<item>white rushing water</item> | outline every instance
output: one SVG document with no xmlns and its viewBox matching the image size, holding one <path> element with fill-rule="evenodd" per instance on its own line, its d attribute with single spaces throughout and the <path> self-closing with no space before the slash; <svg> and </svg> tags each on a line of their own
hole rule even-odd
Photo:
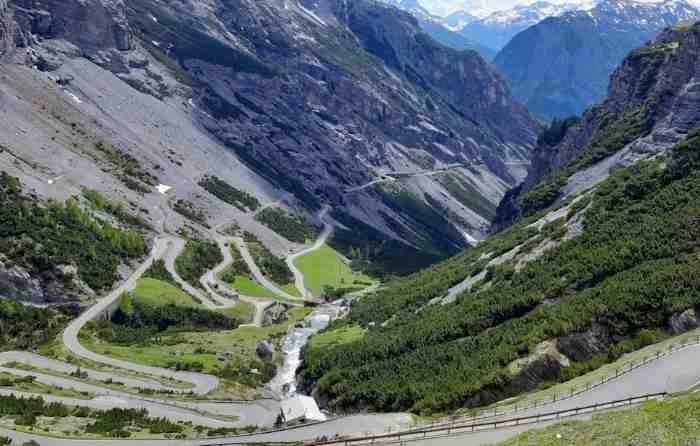
<svg viewBox="0 0 700 446">
<path fill-rule="evenodd" d="M 327 327 L 332 320 L 337 318 L 344 309 L 339 305 L 334 303 L 320 306 L 304 319 L 303 327 L 292 327 L 286 336 L 283 341 L 282 348 L 284 356 L 284 361 L 282 366 L 278 371 L 276 376 L 268 384 L 268 388 L 283 399 L 297 396 L 296 372 L 301 364 L 301 351 L 308 342 L 309 338 Z"/>
</svg>

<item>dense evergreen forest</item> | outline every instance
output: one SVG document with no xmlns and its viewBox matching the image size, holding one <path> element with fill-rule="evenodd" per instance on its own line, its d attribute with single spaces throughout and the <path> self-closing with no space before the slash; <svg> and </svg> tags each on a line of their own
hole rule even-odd
<svg viewBox="0 0 700 446">
<path fill-rule="evenodd" d="M 303 218 L 299 216 L 287 214 L 284 210 L 277 208 L 267 208 L 254 217 L 263 224 L 288 240 L 293 242 L 302 244 L 308 241 L 315 239 L 318 233 L 317 229 Z"/>
<path fill-rule="evenodd" d="M 384 411 L 407 410 L 429 412 L 460 407 L 472 401 L 488 402 L 489 396 L 504 397 L 513 378 L 507 366 L 531 353 L 539 343 L 590 329 L 594 323 L 605 328 L 614 340 L 637 339 L 649 329 L 664 329 L 672 316 L 700 304 L 700 168 L 700 131 L 694 131 L 665 158 L 618 171 L 591 194 L 571 207 L 567 215 L 539 230 L 529 226 L 542 212 L 452 259 L 404 279 L 397 280 L 379 292 L 356 301 L 348 319 L 334 325 L 359 325 L 369 330 L 360 340 L 317 348 L 312 345 L 304 351 L 304 378 L 315 383 L 318 394 L 328 397 L 332 408 L 339 410 L 366 406 Z M 518 246 L 524 254 L 548 240 L 561 245 L 525 265 L 513 261 L 487 268 L 488 261 Z M 450 287 L 485 270 L 485 278 L 450 304 L 429 304 L 432 298 L 444 296 Z M 585 212 L 581 234 L 571 240 L 563 238 L 575 219 Z M 610 345 L 608 356 L 595 358 L 596 364 L 614 359 L 624 351 L 623 342 Z M 585 364 L 574 363 L 564 375 L 586 370 Z"/>
<path fill-rule="evenodd" d="M 258 199 L 247 192 L 236 188 L 232 186 L 223 180 L 215 176 L 207 176 L 200 181 L 199 185 L 218 198 L 223 201 L 234 206 L 245 213 L 249 210 L 254 211 L 260 207 L 260 203 Z"/>
<path fill-rule="evenodd" d="M 172 304 L 159 306 L 154 306 L 131 299 L 129 295 L 122 295 L 118 308 L 110 321 L 94 322 L 92 326 L 100 338 L 110 343 L 126 345 L 148 345 L 156 335 L 168 331 L 203 331 L 232 330 L 238 327 L 239 322 L 218 312 L 202 308 L 185 307 Z"/>
<path fill-rule="evenodd" d="M 92 288 L 98 290 L 110 287 L 117 279 L 117 268 L 119 264 L 142 256 L 147 252 L 143 236 L 138 231 L 117 229 L 104 222 L 100 223 L 81 210 L 74 200 L 69 200 L 64 204 L 51 202 L 43 203 L 23 195 L 20 180 L 3 172 L 0 176 L 0 252 L 11 262 L 27 269 L 33 274 L 50 273 L 57 265 L 77 265 L 80 278 Z"/>
<path fill-rule="evenodd" d="M 68 317 L 50 309 L 35 308 L 12 301 L 3 299 L 0 303 L 0 350 L 4 351 L 13 350 L 32 350 L 56 338 L 68 321 Z"/>
<path fill-rule="evenodd" d="M 199 280 L 204 273 L 223 261 L 223 255 L 215 242 L 207 240 L 189 240 L 182 254 L 175 260 L 175 268 L 180 277 L 195 287 L 199 287 Z"/>
</svg>

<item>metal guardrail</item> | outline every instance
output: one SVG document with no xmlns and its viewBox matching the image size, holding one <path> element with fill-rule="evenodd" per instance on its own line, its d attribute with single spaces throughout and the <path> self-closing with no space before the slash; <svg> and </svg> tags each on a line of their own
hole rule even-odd
<svg viewBox="0 0 700 446">
<path fill-rule="evenodd" d="M 466 422 L 473 422 L 484 419 L 514 415 L 521 412 L 544 407 L 561 401 L 570 399 L 599 387 L 624 376 L 635 370 L 645 366 L 685 348 L 693 346 L 700 345 L 700 334 L 685 339 L 680 342 L 669 345 L 668 349 L 644 356 L 641 360 L 631 362 L 621 367 L 616 368 L 612 373 L 589 381 L 579 386 L 575 386 L 565 392 L 553 393 L 551 397 L 525 404 L 514 404 L 507 406 L 494 407 L 490 410 L 484 410 L 474 416 L 454 417 L 435 421 L 423 427 L 432 427 L 449 424 L 457 421 Z"/>
<path fill-rule="evenodd" d="M 591 405 L 563 410 L 520 417 L 476 423 L 455 422 L 448 425 L 411 430 L 389 434 L 350 438 L 342 438 L 304 443 L 309 446 L 323 446 L 338 445 L 347 446 L 378 443 L 383 444 L 402 444 L 406 442 L 464 434 L 501 429 L 558 420 L 601 411 L 636 405 L 651 400 L 662 399 L 666 394 L 666 392 L 638 396 L 620 400 L 598 403 Z M 225 446 L 225 444 L 207 445 L 208 446 Z"/>
<path fill-rule="evenodd" d="M 573 388 L 570 392 L 552 395 L 551 399 L 541 400 L 536 400 L 532 404 L 522 405 L 515 404 L 506 408 L 498 407 L 474 416 L 454 418 L 438 421 L 405 431 L 401 434 L 406 435 L 410 432 L 416 432 L 445 431 L 461 425 L 472 426 L 470 425 L 501 426 L 506 427 L 506 423 L 516 420 L 522 420 L 540 417 L 539 421 L 532 421 L 528 424 L 540 422 L 548 414 L 541 414 L 536 416 L 504 419 L 497 421 L 484 422 L 478 423 L 477 421 L 512 415 L 528 410 L 545 407 L 554 403 L 573 398 L 623 376 L 635 370 L 690 346 L 700 345 L 700 334 L 670 345 L 665 351 L 658 351 L 654 354 L 645 356 L 641 361 L 632 361 L 625 366 L 616 369 L 614 373 Z M 399 433 L 382 435 L 329 440 L 325 442 L 311 442 L 310 445 L 327 445 L 353 444 L 363 439 L 396 438 Z M 239 438 L 264 433 L 269 433 L 294 430 L 316 424 L 320 424 L 346 417 L 341 416 L 324 422 L 298 425 L 291 428 L 284 428 L 259 432 L 252 434 L 244 434 L 236 437 Z M 662 396 L 666 393 L 659 393 L 612 402 L 604 403 L 587 407 L 593 407 L 634 400 L 650 396 Z M 228 446 L 235 443 L 214 443 L 205 443 L 205 446 Z M 561 411 L 560 414 L 569 412 L 576 409 Z M 212 440 L 227 438 L 223 437 L 212 437 Z M 289 442 L 287 446 L 300 443 Z M 578 408 L 579 412 L 585 408 Z"/>
</svg>

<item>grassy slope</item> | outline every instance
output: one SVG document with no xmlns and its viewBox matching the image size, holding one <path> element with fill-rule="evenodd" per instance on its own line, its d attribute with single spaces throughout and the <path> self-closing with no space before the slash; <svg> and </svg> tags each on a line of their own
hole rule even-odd
<svg viewBox="0 0 700 446">
<path fill-rule="evenodd" d="M 255 305 L 242 301 L 238 301 L 235 307 L 230 308 L 222 310 L 219 310 L 219 312 L 231 318 L 241 321 L 242 324 L 246 324 L 252 322 L 254 317 L 255 311 Z"/>
<path fill-rule="evenodd" d="M 133 293 L 134 298 L 142 303 L 154 306 L 159 306 L 171 304 L 181 306 L 188 306 L 200 308 L 205 308 L 198 303 L 189 295 L 176 286 L 160 280 L 149 278 L 143 278 L 138 281 Z M 252 321 L 255 311 L 254 305 L 239 300 L 235 307 L 217 311 L 221 313 L 245 323 Z"/>
<path fill-rule="evenodd" d="M 278 296 L 257 284 L 254 280 L 244 276 L 236 276 L 236 280 L 230 285 L 239 291 L 242 295 L 274 300 L 281 300 Z M 281 290 L 286 292 L 290 295 L 300 297 L 300 295 L 294 284 L 288 284 L 284 286 L 278 286 Z"/>
<path fill-rule="evenodd" d="M 275 295 L 266 289 L 261 287 L 254 281 L 246 277 L 242 276 L 236 276 L 236 280 L 230 285 L 236 289 L 242 294 L 247 296 L 263 298 L 267 299 L 271 299 L 275 298 Z"/>
<path fill-rule="evenodd" d="M 696 444 L 700 436 L 700 395 L 692 394 L 673 398 L 662 402 L 650 401 L 638 408 L 594 416 L 591 421 L 568 421 L 543 429 L 532 430 L 502 444 L 506 446 L 554 446 L 577 445 L 600 446 L 626 446 L 685 445 Z"/>
<path fill-rule="evenodd" d="M 234 264 L 220 275 L 220 279 L 228 283 L 242 294 L 246 296 L 275 300 L 280 300 L 278 296 L 261 286 L 253 279 L 248 267 L 244 264 L 240 254 L 234 245 L 231 245 L 231 252 L 234 259 Z M 266 260 L 270 261 L 269 257 L 271 254 L 267 251 L 261 248 L 259 242 L 250 242 L 248 243 L 251 254 L 258 265 L 262 268 L 262 261 Z M 297 297 L 301 297 L 292 280 L 291 282 L 284 285 L 276 284 L 280 289 L 293 296 Z M 274 282 L 268 274 L 268 279 Z"/>
<path fill-rule="evenodd" d="M 336 251 L 325 244 L 323 247 L 311 253 L 296 259 L 295 264 L 304 275 L 306 287 L 310 290 L 317 296 L 321 295 L 324 287 L 329 286 L 335 288 L 343 288 L 357 286 L 363 287 L 373 281 L 369 277 L 364 275 L 354 274 L 350 268 L 341 258 Z M 365 283 L 355 283 L 359 281 Z"/>
<path fill-rule="evenodd" d="M 108 344 L 93 337 L 81 340 L 81 344 L 90 350 L 113 357 L 151 366 L 166 367 L 173 361 L 191 362 L 198 361 L 204 364 L 204 373 L 212 373 L 215 369 L 225 365 L 216 358 L 229 352 L 232 358 L 248 361 L 255 359 L 256 355 L 255 350 L 258 341 L 285 336 L 289 326 L 305 317 L 310 310 L 301 308 L 289 311 L 289 320 L 282 324 L 264 328 L 252 327 L 241 327 L 235 330 L 216 332 L 186 332 L 174 334 L 163 334 L 161 343 L 144 346 L 125 346 Z"/>
<path fill-rule="evenodd" d="M 134 297 L 139 301 L 145 304 L 157 306 L 170 304 L 182 306 L 194 306 L 198 308 L 199 304 L 193 300 L 191 296 L 175 286 L 159 280 L 148 278 L 142 278 L 137 283 L 137 285 L 133 292 Z"/>
<path fill-rule="evenodd" d="M 310 345 L 314 348 L 320 348 L 344 344 L 354 342 L 359 340 L 364 336 L 365 330 L 359 326 L 351 326 L 347 327 L 344 327 L 334 330 L 324 332 L 311 338 Z"/>
</svg>

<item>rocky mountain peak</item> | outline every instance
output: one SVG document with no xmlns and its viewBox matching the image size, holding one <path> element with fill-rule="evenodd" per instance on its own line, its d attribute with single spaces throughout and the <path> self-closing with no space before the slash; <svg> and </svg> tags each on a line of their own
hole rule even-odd
<svg viewBox="0 0 700 446">
<path fill-rule="evenodd" d="M 93 55 L 99 51 L 115 48 L 119 50 L 128 50 L 131 46 L 130 32 L 126 15 L 126 8 L 124 0 L 12 0 L 16 10 L 16 18 L 24 29 L 31 30 L 32 34 L 43 38 L 58 39 L 64 39 L 75 45 L 86 55 Z"/>
<path fill-rule="evenodd" d="M 607 96 L 604 102 L 587 110 L 579 121 L 566 126 L 555 144 L 541 143 L 535 152 L 532 170 L 523 185 L 502 203 L 498 228 L 520 213 L 531 214 L 561 198 L 577 194 L 593 187 L 605 179 L 615 170 L 658 155 L 680 141 L 694 128 L 700 124 L 700 86 L 697 81 L 700 70 L 700 24 L 679 24 L 664 31 L 656 40 L 631 52 L 611 75 Z"/>
<path fill-rule="evenodd" d="M 546 19 L 515 36 L 497 56 L 494 63 L 508 81 L 516 97 L 538 116 L 548 119 L 581 114 L 587 108 L 603 99 L 607 90 L 609 76 L 631 50 L 645 44 L 665 28 L 679 22 L 692 21 L 700 16 L 700 11 L 685 1 L 677 0 L 649 3 L 625 0 L 604 0 L 590 10 L 567 12 L 560 16 Z"/>
<path fill-rule="evenodd" d="M 457 51 L 440 45 L 425 34 L 415 16 L 370 0 L 242 0 L 232 1 L 196 0 L 126 2 L 119 0 L 9 0 L 4 11 L 22 35 L 21 50 L 28 62 L 20 66 L 33 74 L 26 85 L 7 87 L 41 91 L 47 82 L 56 90 L 56 101 L 79 115 L 71 122 L 81 122 L 127 153 L 137 163 L 169 187 L 175 199 L 193 204 L 188 209 L 201 208 L 196 225 L 227 215 L 228 208 L 198 185 L 204 175 L 215 175 L 252 194 L 279 200 L 280 194 L 300 212 L 312 214 L 324 204 L 332 205 L 335 217 L 348 228 L 364 224 L 365 232 L 346 233 L 348 246 L 390 245 L 433 262 L 484 236 L 501 195 L 524 178 L 536 135 L 536 122 L 512 97 L 502 77 L 474 51 Z M 83 176 L 64 167 L 60 160 L 83 147 L 94 147 L 94 141 L 72 143 L 80 134 L 73 133 L 64 140 L 46 142 L 38 136 L 36 147 L 49 146 L 63 155 L 45 160 L 44 169 L 79 185 Z M 130 197 L 133 188 L 153 202 L 163 198 L 144 185 L 137 187 L 105 168 L 92 170 L 109 185 Z M 240 218 L 248 230 L 262 234 L 273 248 L 281 244 L 246 216 Z M 78 152 L 80 160 L 104 157 Z M 0 138 L 13 142 L 16 134 L 0 134 Z M 52 193 L 42 184 L 34 184 L 39 192 Z M 35 120 L 21 125 L 34 128 L 41 122 Z"/>
</svg>

